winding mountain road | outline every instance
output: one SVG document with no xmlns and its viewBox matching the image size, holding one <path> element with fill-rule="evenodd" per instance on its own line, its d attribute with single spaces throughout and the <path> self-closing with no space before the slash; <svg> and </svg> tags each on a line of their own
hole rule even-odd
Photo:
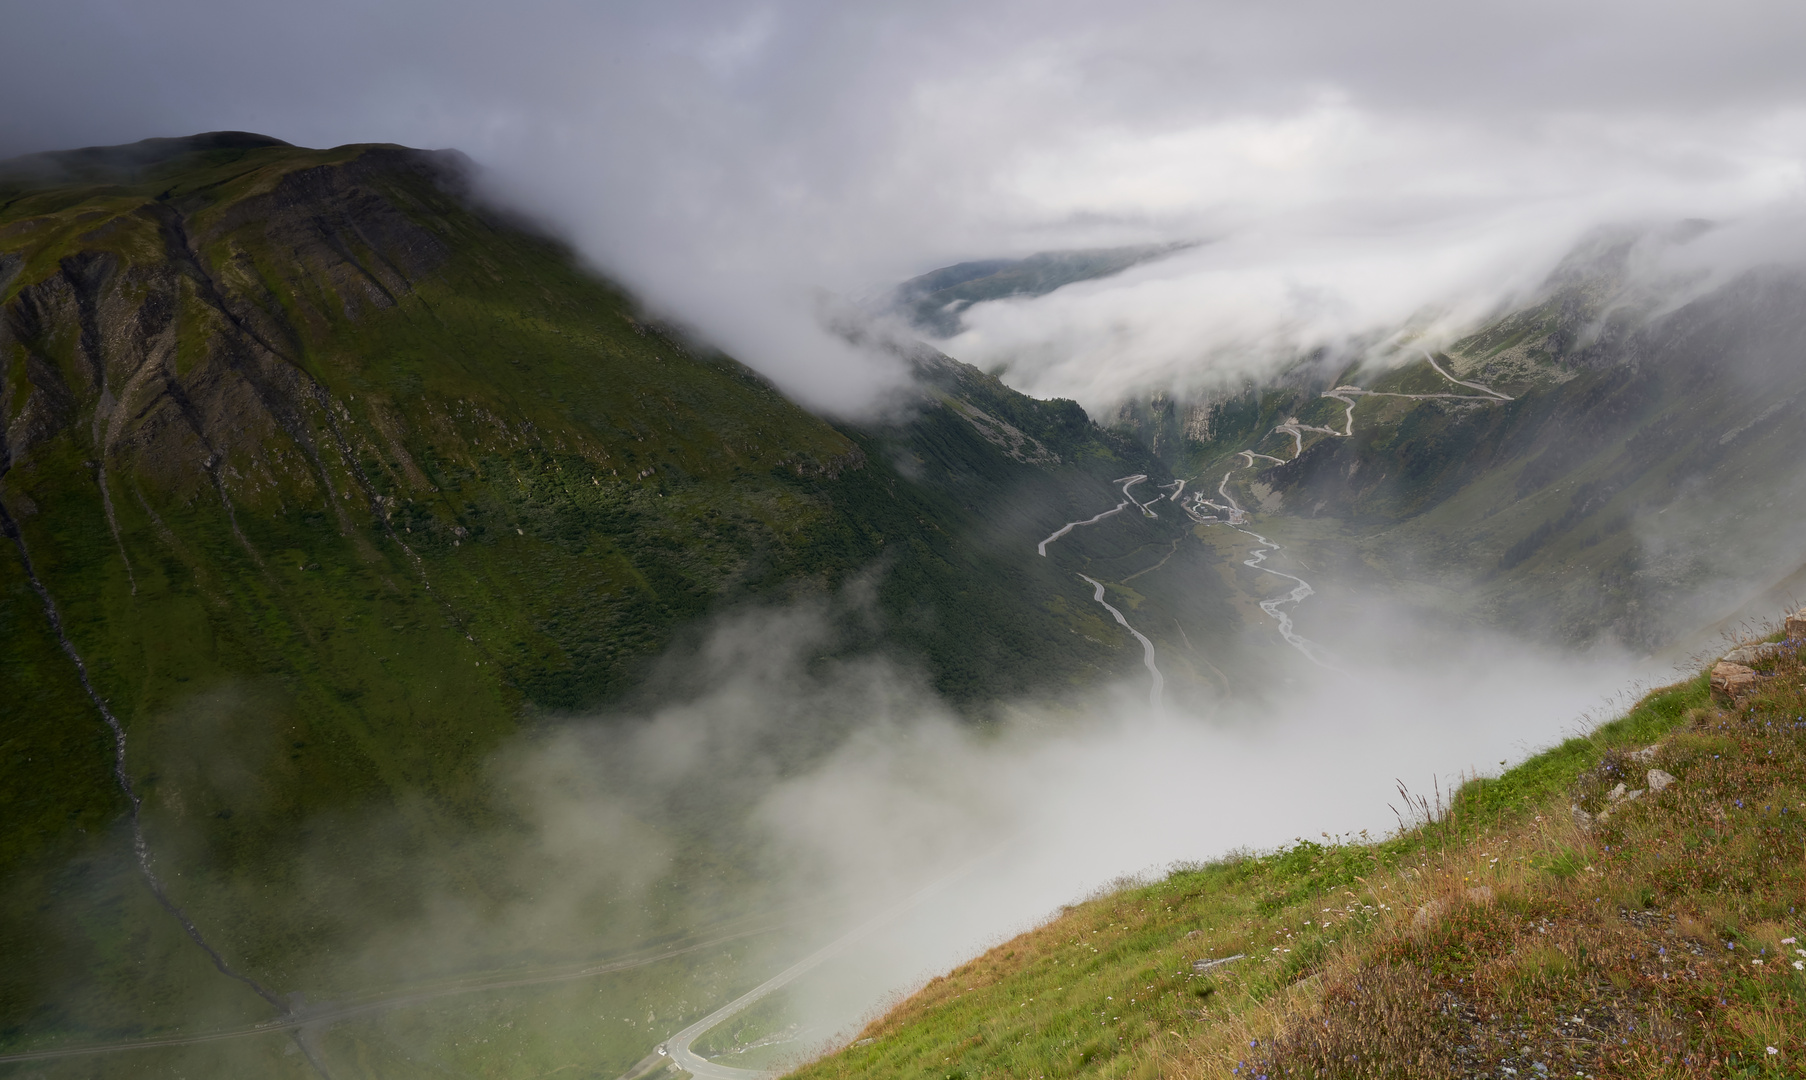
<svg viewBox="0 0 1806 1080">
<path fill-rule="evenodd" d="M 1227 490 L 1235 469 L 1225 473 L 1217 489 L 1222 503 L 1194 493 L 1190 505 L 1174 500 L 1200 525 L 1224 524 L 1255 539 L 1260 545 L 1242 565 L 1294 582 L 1294 587 L 1286 596 L 1259 602 L 1259 606 L 1276 623 L 1282 638 L 1314 663 L 1336 671 L 1320 654 L 1322 647 L 1297 633 L 1286 605 L 1297 605 L 1315 593 L 1306 580 L 1264 565 L 1268 555 L 1283 547 L 1245 527 L 1249 515 Z M 1341 385 L 1319 395 L 1345 404 L 1345 429 L 1341 430 L 1303 423 L 1291 416 L 1273 429 L 1273 433 L 1289 435 L 1294 441 L 1294 457 L 1285 459 L 1247 449 L 1236 452 L 1245 460 L 1244 468 L 1257 468 L 1257 457 L 1283 466 L 1304 453 L 1304 432 L 1314 432 L 1337 438 L 1353 438 L 1355 408 L 1359 397 L 1394 397 L 1415 400 L 1463 400 L 1495 404 L 1516 399 L 1481 383 L 1459 379 L 1443 368 L 1429 351 L 1422 352 L 1425 359 L 1436 372 L 1452 384 L 1482 391 L 1480 395 L 1447 393 L 1437 394 L 1411 394 L 1368 390 L 1354 385 Z"/>
<path fill-rule="evenodd" d="M 1480 383 L 1458 379 L 1440 366 L 1431 352 L 1423 351 L 1424 357 L 1439 374 L 1452 383 L 1479 390 L 1495 399 L 1508 402 L 1515 399 Z"/>
<path fill-rule="evenodd" d="M 551 971 L 524 971 L 494 972 L 471 976 L 441 985 L 395 992 L 356 1002 L 312 1006 L 291 1012 L 277 1020 L 202 1033 L 62 1047 L 0 1055 L 0 1064 L 98 1055 L 130 1051 L 199 1045 L 283 1032 L 315 1031 L 341 1021 L 421 1004 L 453 996 L 574 981 L 609 973 L 643 967 L 775 930 L 779 925 L 771 924 L 605 962 Z"/>
<path fill-rule="evenodd" d="M 1067 535 L 1075 528 L 1091 525 L 1122 511 L 1131 505 L 1136 505 L 1148 517 L 1158 517 L 1147 507 L 1164 496 L 1157 497 L 1145 505 L 1135 500 L 1129 489 L 1148 479 L 1147 474 L 1134 474 L 1111 482 L 1122 484 L 1124 500 L 1111 509 L 1088 519 L 1065 524 L 1037 545 L 1037 553 L 1045 558 L 1047 545 Z M 1184 481 L 1178 481 L 1182 493 Z"/>
<path fill-rule="evenodd" d="M 1134 474 L 1112 481 L 1121 484 L 1126 501 L 1090 519 L 1065 524 L 1037 545 L 1037 553 L 1045 558 L 1047 545 L 1065 536 L 1075 528 L 1094 524 L 1124 509 L 1131 504 L 1137 505 L 1146 517 L 1153 518 L 1159 517 L 1148 507 L 1164 498 L 1171 498 L 1176 504 L 1187 486 L 1184 480 L 1175 480 L 1176 490 L 1170 495 L 1161 495 L 1144 504 L 1135 500 L 1129 489 L 1148 479 L 1147 474 Z M 1083 573 L 1076 576 L 1095 586 L 1094 601 L 1106 608 L 1118 622 L 1142 644 L 1144 652 L 1144 664 L 1151 675 L 1150 704 L 1157 710 L 1163 706 L 1164 679 L 1156 664 L 1154 648 L 1151 640 L 1134 628 L 1119 610 L 1105 601 L 1105 586 Z"/>
<path fill-rule="evenodd" d="M 948 874 L 920 889 L 902 901 L 883 911 L 739 997 L 671 1036 L 657 1051 L 699 1080 L 752 1080 L 770 1075 L 767 1071 L 743 1069 L 719 1064 L 696 1053 L 691 1046 L 701 1035 L 770 994 L 784 987 L 883 927 L 969 872 L 996 852 L 986 852 L 966 862 Z M 637 1065 L 626 1077 L 642 1076 L 645 1070 Z"/>
<path fill-rule="evenodd" d="M 1046 549 L 1047 545 L 1065 536 L 1075 528 L 1094 524 L 1121 511 L 1131 505 L 1131 501 L 1124 501 L 1112 509 L 1101 513 L 1089 519 L 1068 523 L 1042 541 L 1037 546 L 1037 551 L 1040 556 L 1046 557 Z"/>
<path fill-rule="evenodd" d="M 1129 499 L 1143 512 L 1144 516 L 1151 518 L 1158 518 L 1157 514 L 1150 509 L 1152 504 L 1159 501 L 1165 496 L 1157 496 L 1145 503 L 1135 499 L 1130 489 L 1149 478 L 1145 474 L 1135 474 L 1131 476 L 1120 478 L 1115 482 L 1123 484 L 1122 490 L 1125 497 Z"/>
</svg>

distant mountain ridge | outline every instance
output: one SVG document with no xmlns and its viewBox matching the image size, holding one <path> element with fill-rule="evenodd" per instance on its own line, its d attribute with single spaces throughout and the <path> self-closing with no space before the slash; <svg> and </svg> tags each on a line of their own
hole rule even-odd
<svg viewBox="0 0 1806 1080">
<path fill-rule="evenodd" d="M 1162 258 L 1194 245 L 1187 243 L 1165 243 L 1107 248 L 1048 251 L 1020 258 L 992 259 L 958 263 L 912 278 L 898 286 L 890 295 L 886 304 L 917 330 L 936 338 L 949 338 L 961 331 L 963 310 L 978 302 L 1016 297 L 1037 297 L 1074 283 L 1108 277 L 1141 264 Z"/>
<path fill-rule="evenodd" d="M 218 131 L 182 137 L 150 138 L 136 143 L 42 152 L 0 160 L 0 183 L 20 187 L 44 187 L 83 182 L 131 183 L 139 170 L 191 154 L 215 151 L 252 150 L 293 145 L 268 136 L 238 131 Z"/>
</svg>

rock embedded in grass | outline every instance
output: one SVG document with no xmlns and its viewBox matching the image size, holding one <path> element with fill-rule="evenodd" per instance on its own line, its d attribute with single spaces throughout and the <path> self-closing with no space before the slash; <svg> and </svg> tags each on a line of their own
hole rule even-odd
<svg viewBox="0 0 1806 1080">
<path fill-rule="evenodd" d="M 1713 690 L 1730 697 L 1734 698 L 1753 689 L 1757 682 L 1757 676 L 1754 670 L 1742 664 L 1721 660 L 1712 669 L 1710 681 Z"/>
<path fill-rule="evenodd" d="M 1780 643 L 1752 643 L 1740 646 L 1725 654 L 1723 660 L 1730 663 L 1742 665 L 1752 665 L 1779 656 L 1782 650 Z"/>
</svg>

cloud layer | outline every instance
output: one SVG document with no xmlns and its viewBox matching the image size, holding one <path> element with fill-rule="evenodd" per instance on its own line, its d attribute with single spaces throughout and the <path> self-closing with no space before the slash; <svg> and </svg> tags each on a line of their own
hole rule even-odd
<svg viewBox="0 0 1806 1080">
<path fill-rule="evenodd" d="M 679 820 L 685 791 L 741 808 L 731 817 L 757 850 L 776 896 L 830 912 L 790 943 L 792 956 L 812 950 L 851 925 L 938 880 L 935 894 L 803 981 L 793 991 L 817 1039 L 842 1031 L 890 994 L 947 967 L 1122 875 L 1217 858 L 1235 848 L 1267 848 L 1324 832 L 1385 834 L 1396 826 L 1397 781 L 1426 796 L 1560 740 L 1632 680 L 1636 668 L 1614 657 L 1542 656 L 1500 637 L 1443 632 L 1432 649 L 1399 644 L 1417 632 L 1384 614 L 1345 636 L 1391 640 L 1398 646 L 1343 675 L 1299 664 L 1258 700 L 1222 699 L 1211 705 L 1150 711 L 1140 677 L 1054 710 L 1023 704 L 983 730 L 960 721 L 907 670 L 877 655 L 812 667 L 807 662 L 830 631 L 817 610 L 805 607 L 747 612 L 718 622 L 698 652 L 671 658 L 696 677 L 691 691 L 637 717 L 571 725 L 563 735 L 512 758 L 513 776 L 557 778 L 568 773 L 627 776 L 575 795 L 568 784 L 531 781 L 516 786 L 540 795 L 540 846 L 561 858 L 612 866 L 632 840 L 605 836 L 622 819 L 615 798 L 643 818 Z M 528 889 L 541 907 L 563 892 L 595 889 L 593 873 L 562 874 Z"/>
<path fill-rule="evenodd" d="M 1202 238 L 1221 241 L 1179 269 L 1149 270 L 1136 281 L 974 315 L 978 336 L 955 347 L 986 363 L 1010 363 L 1022 385 L 1094 404 L 1139 386 L 1199 380 L 1213 364 L 1237 370 L 1292 345 L 1359 334 L 1433 303 L 1459 316 L 1533 275 L 1581 229 L 1600 220 L 1685 214 L 1733 216 L 1798 195 L 1806 76 L 1789 46 L 1806 32 L 1806 11 L 1787 3 L 1429 3 L 1247 5 L 1158 3 L 831 4 L 823 2 L 625 4 L 420 2 L 243 5 L 214 0 L 74 0 L 16 11 L 0 44 L 0 154 L 222 128 L 254 129 L 310 145 L 372 140 L 464 148 L 495 171 L 499 186 L 559 224 L 591 259 L 820 408 L 857 409 L 898 374 L 817 328 L 818 290 L 855 294 L 957 259 L 1075 246 Z"/>
</svg>

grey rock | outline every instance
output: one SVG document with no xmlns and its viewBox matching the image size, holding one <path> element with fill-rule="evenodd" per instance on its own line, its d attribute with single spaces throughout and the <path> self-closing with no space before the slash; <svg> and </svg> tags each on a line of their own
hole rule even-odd
<svg viewBox="0 0 1806 1080">
<path fill-rule="evenodd" d="M 1412 924 L 1415 929 L 1424 929 L 1443 916 L 1448 911 L 1448 903 L 1441 899 L 1434 899 L 1418 907 L 1413 916 Z"/>
<path fill-rule="evenodd" d="M 1671 774 L 1661 769 L 1650 769 L 1647 774 L 1648 789 L 1653 792 L 1660 792 L 1676 782 L 1677 778 Z"/>
<path fill-rule="evenodd" d="M 1723 659 L 1728 662 L 1741 665 L 1751 665 L 1778 655 L 1781 651 L 1779 643 L 1753 643 L 1741 646 L 1728 652 Z"/>
<path fill-rule="evenodd" d="M 1757 674 L 1747 666 L 1727 661 L 1720 661 L 1714 666 L 1710 678 L 1710 682 L 1713 689 L 1733 698 L 1754 689 L 1757 682 Z"/>
</svg>

